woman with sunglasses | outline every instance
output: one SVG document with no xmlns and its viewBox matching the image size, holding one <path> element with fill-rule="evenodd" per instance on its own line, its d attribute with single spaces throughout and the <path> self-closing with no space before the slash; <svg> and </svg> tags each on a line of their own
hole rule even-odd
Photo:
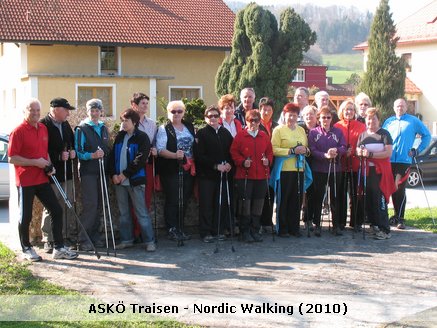
<svg viewBox="0 0 437 328">
<path fill-rule="evenodd" d="M 246 113 L 245 120 L 247 124 L 247 129 L 237 134 L 233 141 L 230 152 L 236 168 L 235 178 L 239 197 L 239 212 L 240 232 L 242 236 L 242 241 L 247 242 L 262 242 L 262 237 L 259 232 L 260 228 L 260 219 L 263 208 L 264 200 L 267 190 L 267 186 L 269 174 L 269 165 L 272 161 L 273 157 L 271 141 L 267 134 L 259 129 L 261 117 L 259 111 L 255 110 L 250 110 Z"/>
<path fill-rule="evenodd" d="M 215 106 L 209 106 L 205 111 L 204 115 L 207 125 L 198 131 L 196 137 L 197 142 L 196 153 L 196 163 L 199 191 L 199 228 L 200 236 L 205 243 L 213 242 L 217 237 L 220 241 L 225 239 L 223 229 L 228 226 L 232 219 L 228 217 L 229 209 L 225 206 L 227 198 L 227 187 L 232 188 L 232 176 L 230 172 L 232 168 L 232 162 L 229 150 L 232 144 L 233 138 L 230 132 L 219 124 L 220 110 Z M 222 191 L 221 199 L 223 200 L 219 205 L 219 194 L 221 189 Z M 221 211 L 218 210 L 220 205 L 222 205 Z M 217 217 L 220 212 L 220 218 Z"/>
<path fill-rule="evenodd" d="M 280 187 L 280 194 L 276 199 L 280 199 L 277 224 L 279 223 L 278 233 L 280 237 L 290 237 L 290 235 L 297 237 L 301 237 L 300 228 L 299 229 L 301 207 L 303 196 L 303 192 L 305 161 L 304 157 L 309 156 L 310 152 L 308 146 L 307 137 L 304 129 L 297 124 L 300 109 L 297 103 L 287 103 L 283 109 L 283 115 L 286 125 L 282 125 L 274 129 L 272 138 L 273 152 L 276 157 L 275 162 L 275 168 L 281 159 L 281 167 L 278 171 Z"/>
<path fill-rule="evenodd" d="M 328 197 L 327 193 L 328 185 L 330 192 L 330 204 L 332 215 L 333 231 L 334 235 L 342 235 L 339 224 L 338 211 L 338 203 L 339 197 L 336 197 L 339 193 L 340 184 L 336 182 L 336 177 L 340 175 L 341 169 L 341 164 L 338 159 L 341 156 L 346 153 L 346 143 L 342 132 L 337 128 L 331 126 L 332 120 L 332 115 L 328 106 L 322 106 L 317 114 L 320 126 L 313 129 L 309 132 L 308 141 L 312 156 L 312 166 L 314 190 L 314 200 L 313 204 L 314 210 L 314 216 L 313 220 L 316 225 L 315 234 L 317 237 L 321 237 L 321 228 L 320 221 L 323 201 Z"/>
<path fill-rule="evenodd" d="M 364 124 L 356 120 L 356 108 L 353 100 L 350 98 L 342 102 L 339 109 L 338 114 L 340 121 L 334 124 L 335 127 L 341 130 L 347 145 L 347 152 L 341 158 L 342 171 L 338 181 L 341 185 L 340 192 L 337 196 L 339 197 L 339 222 L 341 231 L 345 228 L 347 218 L 348 202 L 348 194 L 349 192 L 350 208 L 350 226 L 355 227 L 356 231 L 359 231 L 362 223 L 362 211 L 356 209 L 363 205 L 357 203 L 356 195 L 357 185 L 357 174 L 359 166 L 359 161 L 355 151 L 359 135 L 366 129 Z"/>
<path fill-rule="evenodd" d="M 168 229 L 169 239 L 180 241 L 190 238 L 183 231 L 184 214 L 186 210 L 189 197 L 191 196 L 195 172 L 194 168 L 193 151 L 194 138 L 195 134 L 193 125 L 183 119 L 185 111 L 185 104 L 181 101 L 171 101 L 167 106 L 168 123 L 159 127 L 156 138 L 156 146 L 158 154 L 157 172 L 160 176 L 160 179 L 165 196 L 164 215 L 166 223 Z M 182 217 L 179 217 L 180 205 L 181 200 L 183 204 L 183 210 Z M 179 184 L 183 181 L 183 186 Z M 177 191 L 181 189 L 181 194 Z"/>
</svg>

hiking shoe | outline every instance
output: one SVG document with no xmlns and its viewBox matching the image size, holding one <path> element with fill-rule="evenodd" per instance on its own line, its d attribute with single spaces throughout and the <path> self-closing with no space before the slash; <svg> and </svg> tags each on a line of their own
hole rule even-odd
<svg viewBox="0 0 437 328">
<path fill-rule="evenodd" d="M 247 231 L 248 232 L 243 232 L 242 235 L 242 240 L 243 242 L 250 243 L 255 242 L 255 241 L 251 234 Z"/>
<path fill-rule="evenodd" d="M 256 242 L 262 242 L 263 240 L 262 234 L 258 233 L 252 233 L 251 235 L 255 243 Z"/>
<path fill-rule="evenodd" d="M 65 247 L 60 247 L 62 248 L 55 248 L 52 255 L 53 259 L 66 259 L 70 260 L 74 259 L 78 257 L 78 253 L 73 251 L 71 251 Z"/>
<path fill-rule="evenodd" d="M 389 232 L 388 234 L 382 231 L 380 231 L 375 234 L 374 238 L 379 240 L 383 240 L 391 238 L 391 234 Z"/>
<path fill-rule="evenodd" d="M 147 252 L 155 252 L 156 250 L 156 244 L 152 242 L 152 243 L 147 244 L 145 249 L 146 249 Z"/>
<path fill-rule="evenodd" d="M 310 222 L 305 221 L 304 224 L 304 228 L 306 231 L 309 227 L 310 232 L 313 232 L 314 231 L 314 227 L 312 223 Z"/>
<path fill-rule="evenodd" d="M 23 259 L 26 260 L 33 262 L 35 262 L 42 261 L 42 257 L 37 254 L 33 248 L 34 247 L 28 247 L 24 250 L 23 251 Z"/>
<path fill-rule="evenodd" d="M 398 217 L 396 216 L 391 216 L 389 219 L 389 224 L 392 226 L 396 226 L 398 223 Z"/>
<path fill-rule="evenodd" d="M 315 236 L 320 237 L 321 237 L 321 228 L 320 226 L 316 226 L 315 230 L 314 231 Z"/>
<path fill-rule="evenodd" d="M 215 241 L 215 239 L 212 235 L 208 235 L 204 237 L 203 240 L 204 243 L 211 243 Z"/>
<path fill-rule="evenodd" d="M 45 242 L 44 245 L 44 252 L 50 254 L 54 253 L 53 252 L 53 242 Z"/>
<path fill-rule="evenodd" d="M 175 227 L 171 228 L 170 228 L 168 232 L 168 239 L 176 241 L 178 241 L 180 238 L 179 234 Z"/>
<path fill-rule="evenodd" d="M 222 234 L 220 234 L 215 237 L 220 241 L 225 241 L 226 240 L 226 236 Z"/>
<path fill-rule="evenodd" d="M 84 251 L 87 252 L 92 251 L 94 250 L 91 244 L 87 243 L 82 243 L 81 245 L 80 243 L 79 249 L 80 251 Z M 71 248 L 70 249 L 71 251 Z"/>
<path fill-rule="evenodd" d="M 397 229 L 401 229 L 402 230 L 406 228 L 404 223 L 404 219 L 400 219 L 398 225 L 397 224 Z"/>
<path fill-rule="evenodd" d="M 183 233 L 185 232 L 180 231 L 179 233 L 180 239 L 184 241 L 189 240 L 191 239 L 191 235 L 187 234 Z"/>
<path fill-rule="evenodd" d="M 380 230 L 378 226 L 373 225 L 373 226 L 370 227 L 369 234 L 374 235 L 375 235 L 380 232 Z"/>
<path fill-rule="evenodd" d="M 119 250 L 132 247 L 134 246 L 134 243 L 132 242 L 122 242 L 117 245 L 116 245 L 115 249 Z"/>
</svg>

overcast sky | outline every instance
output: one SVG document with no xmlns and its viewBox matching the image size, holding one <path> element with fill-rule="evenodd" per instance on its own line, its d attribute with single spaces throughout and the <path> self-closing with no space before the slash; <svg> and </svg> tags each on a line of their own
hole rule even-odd
<svg viewBox="0 0 437 328">
<path fill-rule="evenodd" d="M 342 6 L 354 6 L 362 10 L 368 10 L 374 13 L 380 1 L 378 0 L 321 0 L 317 1 L 309 0 L 252 0 L 253 1 L 261 5 L 284 4 L 284 5 L 293 4 L 305 4 L 310 3 L 319 6 L 341 5 Z M 433 0 L 415 0 L 411 1 L 399 0 L 389 0 L 390 11 L 392 12 L 394 21 L 396 22 L 405 18 L 431 2 Z M 239 1 L 250 3 L 251 0 L 240 0 Z"/>
</svg>

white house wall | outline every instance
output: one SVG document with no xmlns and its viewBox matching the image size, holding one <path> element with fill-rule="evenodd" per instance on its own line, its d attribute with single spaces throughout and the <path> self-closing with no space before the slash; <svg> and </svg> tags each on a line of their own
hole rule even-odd
<svg viewBox="0 0 437 328">
<path fill-rule="evenodd" d="M 399 56 L 405 53 L 411 53 L 411 63 L 412 71 L 407 73 L 407 76 L 422 92 L 418 99 L 418 112 L 422 114 L 425 122 L 437 122 L 437 94 L 436 90 L 437 80 L 437 66 L 436 62 L 437 54 L 437 43 L 424 43 L 411 46 L 402 46 L 398 45 L 396 52 Z"/>
</svg>

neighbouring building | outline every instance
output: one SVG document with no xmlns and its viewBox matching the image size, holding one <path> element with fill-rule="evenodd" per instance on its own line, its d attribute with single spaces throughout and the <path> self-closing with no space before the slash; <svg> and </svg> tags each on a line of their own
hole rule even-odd
<svg viewBox="0 0 437 328">
<path fill-rule="evenodd" d="M 202 1 L 184 0 L 80 0 L 33 1 L 23 0 L 1 0 L 0 5 L 0 72 L 0 128 L 7 132 L 22 118 L 21 111 L 23 100 L 32 97 L 39 98 L 46 112 L 51 98 L 59 96 L 67 98 L 78 107 L 83 107 L 88 99 L 95 97 L 102 98 L 108 116 L 117 118 L 118 114 L 130 105 L 129 100 L 134 91 L 142 91 L 151 97 L 150 115 L 153 119 L 160 114 L 159 99 L 203 98 L 207 104 L 218 101 L 214 90 L 214 81 L 217 69 L 231 48 L 235 15 L 222 0 L 206 0 Z"/>
<path fill-rule="evenodd" d="M 396 24 L 397 31 L 396 36 L 400 38 L 397 43 L 396 54 L 404 58 L 407 64 L 407 77 L 405 83 L 405 96 L 408 101 L 409 108 L 409 112 L 415 114 L 420 114 L 424 122 L 433 133 L 437 135 L 437 94 L 436 90 L 437 80 L 437 66 L 435 62 L 437 57 L 437 0 L 435 0 Z M 364 55 L 364 68 L 365 70 L 368 56 L 368 44 L 365 42 L 354 47 L 354 50 L 361 50 Z"/>
</svg>

